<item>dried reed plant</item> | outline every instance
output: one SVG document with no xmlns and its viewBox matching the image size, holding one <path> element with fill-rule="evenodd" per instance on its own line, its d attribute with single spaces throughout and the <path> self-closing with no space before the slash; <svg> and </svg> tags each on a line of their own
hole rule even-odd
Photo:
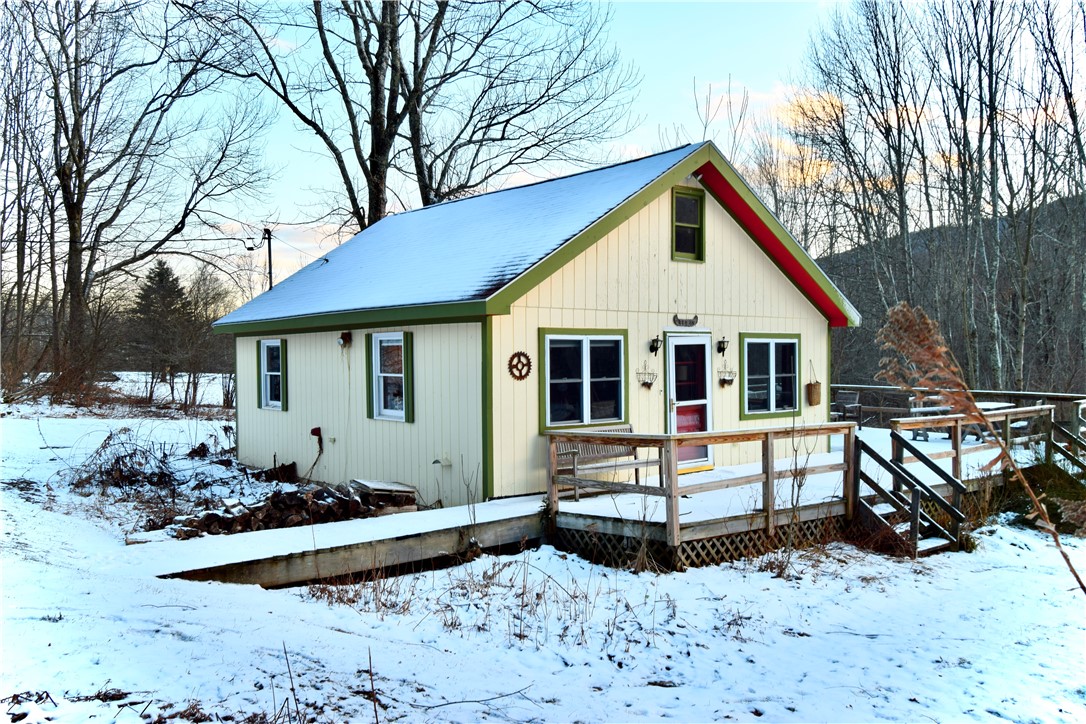
<svg viewBox="0 0 1086 724">
<path fill-rule="evenodd" d="M 987 465 L 989 469 L 999 465 L 1016 479 L 1031 500 L 1033 512 L 1027 517 L 1050 535 L 1080 589 L 1086 594 L 1086 585 L 1062 545 L 1058 533 L 1049 516 L 1042 495 L 1038 496 L 1026 479 L 1002 437 L 979 408 L 962 374 L 961 369 L 939 329 L 938 323 L 927 316 L 923 310 L 903 302 L 888 310 L 887 320 L 876 336 L 876 340 L 888 355 L 880 359 L 880 371 L 875 377 L 914 394 L 920 399 L 937 394 L 953 414 L 963 415 L 968 423 L 984 426 L 999 447 L 998 455 Z"/>
</svg>

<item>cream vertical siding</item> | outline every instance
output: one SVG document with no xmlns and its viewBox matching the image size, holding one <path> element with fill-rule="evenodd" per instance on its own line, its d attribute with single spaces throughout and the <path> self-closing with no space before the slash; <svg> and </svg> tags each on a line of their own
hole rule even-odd
<svg viewBox="0 0 1086 724">
<path fill-rule="evenodd" d="M 482 468 L 482 337 L 479 323 L 352 330 L 353 344 L 341 348 L 337 343 L 340 331 L 238 338 L 236 342 L 239 374 L 238 405 L 239 448 L 245 464 L 263 467 L 296 461 L 300 472 L 315 480 L 337 483 L 354 478 L 402 482 L 418 487 L 423 502 L 450 505 L 469 503 L 465 481 L 473 481 L 473 496 L 479 496 Z M 415 423 L 367 419 L 366 333 L 385 331 L 413 332 Z M 286 339 L 287 411 L 257 408 L 257 341 L 266 338 Z M 325 450 L 318 458 L 317 440 L 309 432 L 320 426 Z M 445 458 L 451 466 L 434 465 L 432 461 Z"/>
<path fill-rule="evenodd" d="M 712 197 L 706 192 L 705 235 L 705 263 L 672 261 L 671 256 L 671 195 L 668 191 L 516 302 L 510 314 L 493 319 L 494 492 L 499 496 L 541 491 L 545 488 L 546 446 L 539 429 L 540 382 L 544 361 L 537 332 L 541 328 L 615 329 L 628 331 L 629 420 L 637 432 L 663 433 L 666 425 L 665 346 L 656 357 L 648 351 L 648 340 L 665 333 L 707 332 L 712 338 L 712 374 L 726 361 L 730 369 L 740 370 L 740 333 L 794 334 L 800 336 L 800 372 L 801 423 L 825 421 L 830 333 L 827 321 Z M 793 419 L 740 420 L 741 380 L 725 388 L 714 381 L 712 385 L 712 426 L 719 430 L 776 426 Z M 755 445 L 718 447 L 714 452 L 716 465 L 736 464 L 754 459 L 761 452 Z M 504 369 L 511 353 L 520 350 L 528 352 L 535 366 L 528 380 L 516 382 Z M 812 363 L 823 386 L 823 403 L 816 407 L 807 406 L 802 387 L 809 380 Z M 659 377 L 650 391 L 637 384 L 635 373 L 645 362 Z M 699 317 L 696 328 L 676 327 L 672 318 L 676 314 L 685 319 Z M 725 336 L 731 342 L 724 358 L 715 351 L 715 342 Z"/>
</svg>

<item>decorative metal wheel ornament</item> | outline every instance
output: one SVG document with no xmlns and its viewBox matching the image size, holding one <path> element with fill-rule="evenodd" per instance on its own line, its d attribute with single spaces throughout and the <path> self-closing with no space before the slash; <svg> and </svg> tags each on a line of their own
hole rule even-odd
<svg viewBox="0 0 1086 724">
<path fill-rule="evenodd" d="M 528 354 L 519 350 L 510 356 L 508 363 L 508 371 L 513 378 L 519 381 L 526 379 L 531 374 L 532 363 Z"/>
</svg>

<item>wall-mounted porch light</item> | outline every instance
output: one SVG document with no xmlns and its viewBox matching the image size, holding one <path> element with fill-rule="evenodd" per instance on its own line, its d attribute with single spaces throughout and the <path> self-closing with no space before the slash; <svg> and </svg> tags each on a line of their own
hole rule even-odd
<svg viewBox="0 0 1086 724">
<path fill-rule="evenodd" d="M 649 345 L 649 350 L 653 355 L 657 355 L 662 345 L 661 337 L 658 334 L 654 339 L 650 340 Z"/>
<path fill-rule="evenodd" d="M 717 343 L 716 348 L 717 352 L 724 355 L 729 345 L 729 340 L 725 337 L 720 339 Z"/>
</svg>

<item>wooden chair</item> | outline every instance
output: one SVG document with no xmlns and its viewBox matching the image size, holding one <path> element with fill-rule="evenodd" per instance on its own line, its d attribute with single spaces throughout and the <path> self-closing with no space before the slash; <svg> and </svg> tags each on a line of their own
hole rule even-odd
<svg viewBox="0 0 1086 724">
<path fill-rule="evenodd" d="M 859 398 L 860 394 L 859 391 L 849 390 L 840 390 L 835 392 L 834 399 L 831 405 L 831 419 L 836 421 L 841 420 L 856 420 L 858 428 L 862 428 L 862 405 Z"/>
</svg>

